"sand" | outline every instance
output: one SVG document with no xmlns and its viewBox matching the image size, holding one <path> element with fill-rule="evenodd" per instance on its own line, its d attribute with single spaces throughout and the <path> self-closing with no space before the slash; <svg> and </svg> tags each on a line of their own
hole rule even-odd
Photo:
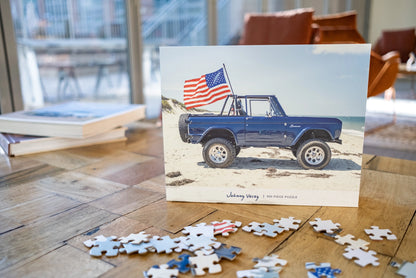
<svg viewBox="0 0 416 278">
<path fill-rule="evenodd" d="M 361 168 L 363 140 L 363 133 L 351 130 L 343 130 L 341 136 L 343 144 L 329 143 L 332 153 L 331 162 L 323 170 L 306 170 L 299 166 L 296 159 L 290 150 L 275 147 L 261 148 L 243 148 L 229 168 L 211 168 L 204 163 L 202 155 L 202 145 L 196 144 L 184 143 L 179 136 L 178 121 L 180 114 L 189 113 L 179 106 L 170 102 L 172 110 L 163 112 L 163 125 L 166 181 L 167 187 L 167 192 L 176 198 L 180 195 L 182 200 L 203 198 L 207 201 L 216 201 L 216 196 L 206 197 L 204 193 L 197 197 L 192 195 L 199 194 L 201 190 L 217 191 L 222 195 L 230 195 L 225 199 L 233 199 L 237 202 L 238 197 L 230 198 L 234 192 L 271 192 L 276 190 L 280 192 L 315 191 L 329 191 L 334 192 L 333 197 L 348 192 L 358 201 Z M 224 201 L 225 197 L 218 201 Z"/>
</svg>

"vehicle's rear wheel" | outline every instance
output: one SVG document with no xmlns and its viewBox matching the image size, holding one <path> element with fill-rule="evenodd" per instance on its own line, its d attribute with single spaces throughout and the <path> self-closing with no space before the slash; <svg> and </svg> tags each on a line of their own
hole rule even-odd
<svg viewBox="0 0 416 278">
<path fill-rule="evenodd" d="M 183 142 L 187 142 L 188 128 L 188 124 L 185 122 L 188 120 L 189 116 L 189 114 L 181 114 L 179 118 L 178 125 L 179 129 L 179 133 L 181 138 Z"/>
<path fill-rule="evenodd" d="M 222 138 L 214 138 L 206 142 L 203 148 L 203 157 L 205 161 L 210 167 L 217 168 L 225 168 L 229 166 L 233 162 L 236 155 L 236 149 L 232 143 L 226 139 Z"/>
<path fill-rule="evenodd" d="M 327 143 L 319 139 L 309 139 L 303 143 L 298 149 L 297 156 L 297 160 L 300 166 L 306 169 L 321 169 L 328 165 L 330 161 L 331 157 L 331 151 Z"/>
</svg>

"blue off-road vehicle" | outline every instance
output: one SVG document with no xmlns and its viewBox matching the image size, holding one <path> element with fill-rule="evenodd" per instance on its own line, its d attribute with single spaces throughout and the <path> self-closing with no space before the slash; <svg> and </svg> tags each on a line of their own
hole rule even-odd
<svg viewBox="0 0 416 278">
<path fill-rule="evenodd" d="M 251 147 L 278 147 L 291 149 L 301 167 L 305 169 L 322 169 L 328 164 L 331 158 L 331 150 L 326 142 L 341 143 L 340 136 L 342 127 L 342 123 L 339 119 L 333 118 L 309 117 L 295 117 L 287 116 L 277 99 L 275 95 L 249 95 L 243 96 L 231 95 L 226 98 L 222 109 L 219 114 L 208 113 L 204 114 L 181 114 L 179 120 L 179 131 L 182 141 L 189 143 L 200 143 L 203 147 L 202 154 L 205 162 L 211 167 L 224 168 L 230 166 L 242 148 Z"/>
</svg>

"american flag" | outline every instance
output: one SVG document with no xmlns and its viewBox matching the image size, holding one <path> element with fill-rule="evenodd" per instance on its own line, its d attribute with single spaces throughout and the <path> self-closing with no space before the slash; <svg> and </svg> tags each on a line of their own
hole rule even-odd
<svg viewBox="0 0 416 278">
<path fill-rule="evenodd" d="M 225 98 L 232 93 L 225 79 L 224 72 L 223 68 L 222 68 L 214 72 L 203 75 L 199 78 L 191 79 L 185 81 L 184 88 L 184 103 L 187 109 L 206 105 L 217 101 Z"/>
</svg>

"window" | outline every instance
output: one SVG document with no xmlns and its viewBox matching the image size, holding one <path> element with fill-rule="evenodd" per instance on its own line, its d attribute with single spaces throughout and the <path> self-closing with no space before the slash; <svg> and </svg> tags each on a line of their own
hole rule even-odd
<svg viewBox="0 0 416 278">
<path fill-rule="evenodd" d="M 270 101 L 267 99 L 257 99 L 255 100 L 251 100 L 249 101 L 250 105 L 250 115 L 256 117 L 256 116 L 261 117 L 269 117 L 274 116 L 276 115 L 273 108 L 272 107 Z"/>
</svg>

